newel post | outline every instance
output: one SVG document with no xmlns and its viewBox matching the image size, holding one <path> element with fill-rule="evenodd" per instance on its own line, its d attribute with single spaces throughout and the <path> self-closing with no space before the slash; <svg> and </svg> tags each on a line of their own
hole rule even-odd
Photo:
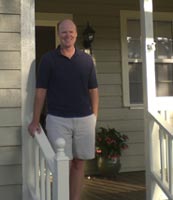
<svg viewBox="0 0 173 200">
<path fill-rule="evenodd" d="M 57 148 L 57 152 L 56 152 L 54 160 L 55 164 L 55 169 L 53 179 L 53 200 L 69 200 L 69 159 L 65 154 L 64 150 L 65 144 L 65 140 L 62 138 L 61 138 L 56 141 Z"/>
</svg>

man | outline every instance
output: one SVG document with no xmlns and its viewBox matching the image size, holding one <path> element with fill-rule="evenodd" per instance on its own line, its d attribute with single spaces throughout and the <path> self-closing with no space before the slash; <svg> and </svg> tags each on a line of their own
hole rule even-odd
<svg viewBox="0 0 173 200">
<path fill-rule="evenodd" d="M 58 24 L 58 33 L 60 41 L 60 46 L 55 50 L 49 52 L 44 55 L 40 63 L 36 89 L 34 108 L 33 115 L 33 119 L 28 128 L 30 134 L 34 137 L 35 131 L 40 132 L 39 119 L 40 121 L 40 115 L 44 102 L 46 96 L 47 98 L 47 103 L 48 111 L 46 121 L 46 128 L 48 137 L 54 149 L 55 149 L 55 142 L 59 137 L 63 137 L 66 141 L 65 151 L 67 155 L 71 160 L 70 167 L 70 200 L 80 200 L 80 196 L 83 178 L 84 176 L 84 160 L 91 159 L 95 157 L 95 127 L 98 110 L 98 89 L 94 65 L 91 57 L 78 49 L 75 46 L 77 35 L 77 30 L 76 26 L 72 20 L 67 19 L 62 21 Z"/>
</svg>

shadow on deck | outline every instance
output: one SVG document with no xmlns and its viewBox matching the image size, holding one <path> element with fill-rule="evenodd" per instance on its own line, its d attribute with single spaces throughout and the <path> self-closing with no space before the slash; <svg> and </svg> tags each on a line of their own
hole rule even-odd
<svg viewBox="0 0 173 200">
<path fill-rule="evenodd" d="M 88 177 L 85 177 L 84 186 L 81 200 L 144 200 L 146 199 L 145 176 L 145 172 L 143 171 L 141 172 L 135 172 L 121 173 L 114 179 L 109 179 L 101 177 L 91 177 L 89 180 Z"/>
</svg>

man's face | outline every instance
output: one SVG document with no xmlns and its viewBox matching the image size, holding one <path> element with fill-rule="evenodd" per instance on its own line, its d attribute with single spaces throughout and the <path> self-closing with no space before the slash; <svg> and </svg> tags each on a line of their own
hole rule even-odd
<svg viewBox="0 0 173 200">
<path fill-rule="evenodd" d="M 63 48 L 68 48 L 73 47 L 76 41 L 77 36 L 77 32 L 75 24 L 73 22 L 69 20 L 66 20 L 62 22 L 59 26 L 59 32 L 58 32 L 60 40 L 60 43 Z"/>
</svg>

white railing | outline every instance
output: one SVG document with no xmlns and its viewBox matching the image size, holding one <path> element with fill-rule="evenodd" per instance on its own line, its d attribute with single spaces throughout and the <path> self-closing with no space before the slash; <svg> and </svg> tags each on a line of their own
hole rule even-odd
<svg viewBox="0 0 173 200">
<path fill-rule="evenodd" d="M 149 151 L 150 153 L 149 157 L 150 163 L 150 170 L 147 175 L 150 180 L 150 186 L 149 190 L 151 191 L 150 198 L 152 200 L 173 200 L 173 129 L 163 118 L 159 113 L 156 113 L 150 112 L 148 116 L 148 124 L 149 126 L 148 133 Z"/>
<path fill-rule="evenodd" d="M 65 144 L 65 140 L 63 139 L 62 138 L 56 141 L 57 147 L 57 152 L 55 153 L 52 148 L 43 130 L 42 129 L 40 134 L 36 133 L 34 139 L 34 147 L 35 167 L 34 165 L 35 180 L 34 191 L 29 191 L 32 195 L 32 200 L 69 200 L 69 160 L 67 156 L 65 155 L 64 150 Z"/>
</svg>

